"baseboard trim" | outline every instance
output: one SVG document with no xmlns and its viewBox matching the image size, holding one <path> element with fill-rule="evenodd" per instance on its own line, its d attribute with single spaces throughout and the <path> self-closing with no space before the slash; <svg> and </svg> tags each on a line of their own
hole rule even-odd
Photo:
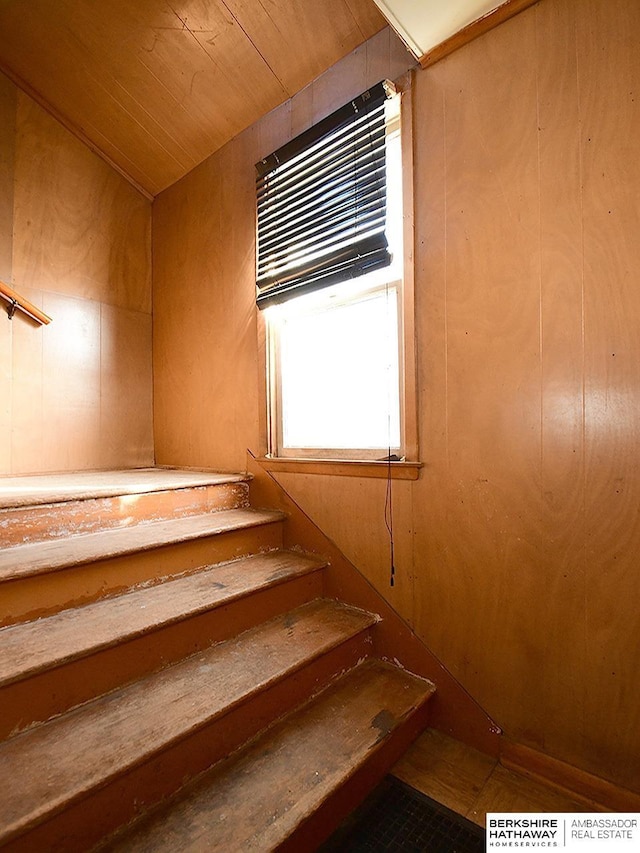
<svg viewBox="0 0 640 853">
<path fill-rule="evenodd" d="M 525 775 L 548 786 L 553 787 L 574 798 L 579 798 L 595 806 L 594 810 L 601 809 L 622 812 L 640 812 L 640 794 L 625 788 L 526 746 L 503 738 L 500 759 L 500 763 L 506 768 Z"/>
</svg>

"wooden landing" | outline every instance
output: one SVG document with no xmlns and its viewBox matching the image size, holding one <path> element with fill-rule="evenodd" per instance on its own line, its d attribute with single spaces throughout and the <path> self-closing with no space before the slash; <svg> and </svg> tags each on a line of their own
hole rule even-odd
<svg viewBox="0 0 640 853">
<path fill-rule="evenodd" d="M 19 735 L 0 745 L 0 845 L 20 836 L 19 849 L 49 849 L 53 839 L 61 840 L 51 821 L 64 810 L 62 835 L 76 831 L 83 840 L 69 849 L 81 849 L 93 832 L 93 844 L 106 832 L 131 816 L 119 803 L 119 792 L 109 791 L 109 785 L 138 788 L 137 767 L 149 786 L 151 778 L 165 795 L 175 790 L 186 774 L 201 771 L 252 735 L 245 725 L 234 725 L 234 716 L 252 698 L 251 723 L 257 732 L 273 717 L 255 704 L 257 696 L 268 697 L 277 691 L 277 705 L 300 701 L 300 690 L 307 694 L 310 684 L 298 675 L 302 668 L 327 659 L 331 651 L 348 647 L 351 653 L 334 656 L 330 668 L 334 675 L 353 665 L 365 647 L 348 645 L 375 623 L 375 617 L 336 602 L 321 601 L 310 603 L 168 668 Z M 325 670 L 311 678 L 326 682 L 330 676 Z M 142 795 L 126 806 L 130 808 L 143 806 Z M 225 737 L 212 732 L 218 722 Z M 239 728 L 241 741 L 234 743 L 234 730 Z M 190 737 L 195 744 L 191 750 L 184 743 Z M 97 799 L 93 809 L 87 802 L 94 795 Z M 105 797 L 110 805 L 101 807 Z"/>
<path fill-rule="evenodd" d="M 0 478 L 0 508 L 27 506 L 104 497 L 110 497 L 238 482 L 246 480 L 246 474 L 236 474 L 194 471 L 179 469 L 145 468 L 137 469 L 80 472 Z"/>
<path fill-rule="evenodd" d="M 184 853 L 195 850 L 216 853 L 253 849 L 263 852 L 275 850 L 312 851 L 329 835 L 354 805 L 354 795 L 346 787 L 360 775 L 366 775 L 369 785 L 381 773 L 377 758 L 391 741 L 391 735 L 405 727 L 404 737 L 395 739 L 395 749 L 401 751 L 425 724 L 426 705 L 434 686 L 386 663 L 371 660 L 326 690 L 323 694 L 264 734 L 257 742 L 221 767 L 197 781 L 176 798 L 100 849 L 104 853 Z"/>
</svg>

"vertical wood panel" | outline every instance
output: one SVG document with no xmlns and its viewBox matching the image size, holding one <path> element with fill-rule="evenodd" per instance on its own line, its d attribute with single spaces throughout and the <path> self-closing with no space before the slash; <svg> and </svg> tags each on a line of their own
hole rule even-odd
<svg viewBox="0 0 640 853">
<path fill-rule="evenodd" d="M 233 328 L 228 329 L 228 345 L 226 349 L 226 358 L 237 367 L 241 375 L 258 377 L 258 355 L 256 351 L 256 343 L 258 335 L 255 302 L 255 252 L 253 247 L 255 239 L 255 172 L 257 133 L 250 128 L 242 137 L 230 152 L 229 173 L 238 176 L 233 183 L 229 182 L 224 186 L 223 209 L 234 211 L 228 222 L 228 238 L 225 242 L 230 251 L 225 256 L 223 275 L 224 279 L 248 282 L 248 286 L 238 287 L 233 290 L 233 311 L 236 321 Z M 257 383 L 248 384 L 246 392 L 238 397 L 236 387 L 230 390 L 230 398 L 235 400 L 233 430 L 243 448 L 258 449 L 260 442 L 257 413 L 260 400 Z M 239 460 L 235 464 L 238 470 L 243 470 Z"/>
<path fill-rule="evenodd" d="M 3 438 L 0 444 L 0 476 L 10 473 L 11 467 L 11 391 L 12 369 L 12 326 L 7 317 L 0 313 L 0 434 Z M 4 303 L 0 309 L 4 313 Z"/>
<path fill-rule="evenodd" d="M 169 460 L 179 454 L 183 464 L 242 469 L 247 446 L 257 446 L 257 370 L 255 301 L 254 218 L 254 165 L 262 142 L 260 133 L 250 129 L 216 154 L 156 201 L 154 227 L 154 264 L 155 270 L 154 321 L 156 449 L 158 461 Z M 289 126 L 288 113 L 280 109 L 275 112 L 285 134 Z M 184 348 L 185 335 L 191 346 Z"/>
<path fill-rule="evenodd" d="M 154 227 L 154 263 L 155 269 L 154 320 L 156 449 L 158 461 L 166 461 L 178 454 L 183 464 L 242 469 L 247 446 L 257 446 L 257 365 L 254 291 L 255 275 L 254 164 L 259 155 L 260 135 L 249 129 L 156 201 Z M 190 341 L 189 349 L 184 347 L 185 338 Z"/>
<path fill-rule="evenodd" d="M 16 88 L 0 73 L 0 280 L 10 284 L 12 273 L 13 207 L 16 101 Z M 12 349 L 12 327 L 10 322 L 0 313 L 0 434 L 6 438 L 0 444 L 0 475 L 10 471 L 11 395 Z M 5 304 L 2 300 L 0 311 L 4 312 Z"/>
<path fill-rule="evenodd" d="M 640 593 L 636 575 L 640 536 L 637 511 L 640 504 L 640 292 L 640 209 L 637 202 L 640 174 L 637 141 L 640 130 L 640 6 L 615 0 L 606 4 L 588 0 L 578 19 L 578 53 L 582 123 L 581 149 L 584 173 L 584 235 L 586 379 L 585 395 L 586 465 L 587 644 L 592 676 L 599 688 L 586 694 L 585 713 L 589 720 L 585 744 L 591 762 L 603 769 L 605 776 L 622 775 L 629 787 L 640 788 L 639 742 L 640 732 L 640 616 Z"/>
<path fill-rule="evenodd" d="M 217 297 L 224 303 L 225 294 L 218 291 L 220 247 L 214 236 L 220 228 L 220 181 L 209 161 L 156 201 L 154 205 L 154 394 L 154 423 L 156 434 L 156 457 L 161 464 L 178 454 L 185 465 L 194 465 L 191 431 L 199 405 L 202 418 L 209 424 L 212 419 L 208 417 L 218 375 L 218 367 L 212 358 L 202 356 L 210 339 L 218 333 L 215 325 L 216 313 L 208 314 Z M 198 382 L 205 386 L 198 391 Z M 204 244 L 209 251 L 201 251 Z"/>
<path fill-rule="evenodd" d="M 98 302 L 45 292 L 43 300 L 43 310 L 57 320 L 46 327 L 42 343 L 42 360 L 43 458 L 47 460 L 47 469 L 55 471 L 91 469 L 93 460 L 100 459 L 100 306 Z"/>
<path fill-rule="evenodd" d="M 17 93 L 15 88 L 4 75 L 0 74 L 0 280 L 11 282 L 12 266 L 13 205 L 14 183 L 15 135 Z"/>
<path fill-rule="evenodd" d="M 530 14 L 500 28 L 444 63 L 437 75 L 444 91 L 446 172 L 445 220 L 446 272 L 446 479 L 442 484 L 445 513 L 446 559 L 435 571 L 446 600 L 450 602 L 449 623 L 438 617 L 438 653 L 456 661 L 453 670 L 500 722 L 516 710 L 518 718 L 527 717 L 531 729 L 539 729 L 540 703 L 522 677 L 534 656 L 538 635 L 538 619 L 527 603 L 542 594 L 540 575 L 540 346 L 539 215 L 535 67 L 535 26 Z M 496 117 L 509 115 L 509 122 L 496 121 Z"/>
<path fill-rule="evenodd" d="M 445 95 L 439 68 L 428 75 L 417 72 L 413 89 L 414 142 L 415 300 L 420 457 L 425 466 L 412 492 L 412 516 L 415 533 L 415 628 L 422 637 L 428 636 L 432 648 L 442 648 L 447 634 L 441 623 L 456 617 L 457 606 L 453 596 L 448 594 L 447 585 L 449 543 L 446 524 L 447 493 L 449 486 L 447 463 L 447 408 L 446 243 L 445 236 L 446 202 Z"/>
<path fill-rule="evenodd" d="M 100 430 L 100 466 L 105 468 L 138 467 L 142 460 L 153 460 L 153 436 L 152 320 L 151 315 L 103 304 L 100 307 Z"/>
<path fill-rule="evenodd" d="M 11 473 L 18 474 L 46 471 L 47 467 L 43 450 L 45 424 L 43 416 L 43 329 L 25 316 L 16 314 L 12 322 L 13 345 L 12 350 L 12 383 L 11 394 L 12 410 L 11 433 Z M 42 292 L 23 287 L 20 292 L 35 305 L 43 310 L 43 297 Z"/>
<path fill-rule="evenodd" d="M 575 36 L 575 3 L 541 3 L 535 10 L 537 29 L 538 67 L 538 107 L 541 201 L 540 207 L 542 308 L 542 436 L 543 546 L 541 566 L 545 585 L 544 631 L 540 634 L 543 682 L 540 687 L 554 723 L 543 726 L 541 746 L 553 754 L 561 753 L 579 765 L 584 759 L 584 702 L 588 690 L 583 677 L 589 666 L 585 641 L 585 578 L 583 364 L 583 282 L 581 168 L 579 134 L 578 75 Z M 555 708 L 572 707 L 574 713 L 558 715 Z"/>
</svg>

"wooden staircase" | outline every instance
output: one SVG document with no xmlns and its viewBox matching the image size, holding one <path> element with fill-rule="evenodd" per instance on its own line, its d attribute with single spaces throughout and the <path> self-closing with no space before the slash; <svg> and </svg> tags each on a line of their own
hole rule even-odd
<svg viewBox="0 0 640 853">
<path fill-rule="evenodd" d="M 283 546 L 284 512 L 251 508 L 248 477 L 157 470 L 103 475 L 0 480 L 0 739 L 0 849 L 15 851 L 159 851 L 314 850 L 382 777 L 426 724 L 433 684 L 371 654 L 381 622 L 377 615 L 325 596 L 326 559 Z"/>
</svg>

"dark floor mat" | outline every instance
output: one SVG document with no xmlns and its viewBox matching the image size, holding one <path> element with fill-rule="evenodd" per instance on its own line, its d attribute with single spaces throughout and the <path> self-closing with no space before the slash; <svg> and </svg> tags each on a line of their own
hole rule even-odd
<svg viewBox="0 0 640 853">
<path fill-rule="evenodd" d="M 340 829 L 321 847 L 319 853 L 394 853 L 482 853 L 485 849 L 485 831 L 481 828 L 434 801 L 392 776 L 387 776 L 374 792 Z"/>
</svg>

